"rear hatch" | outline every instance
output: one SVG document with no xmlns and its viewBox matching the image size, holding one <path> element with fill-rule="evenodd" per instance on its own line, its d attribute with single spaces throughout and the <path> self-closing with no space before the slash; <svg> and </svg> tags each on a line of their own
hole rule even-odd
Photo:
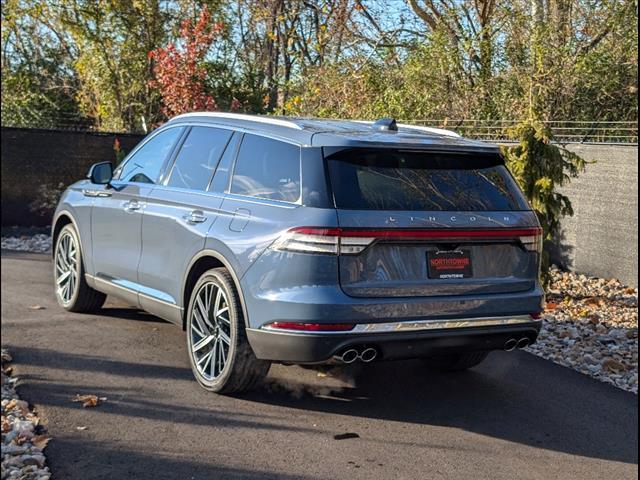
<svg viewBox="0 0 640 480">
<path fill-rule="evenodd" d="M 349 295 L 358 297 L 437 296 L 520 292 L 532 289 L 537 278 L 541 237 L 537 220 L 498 153 L 439 152 L 412 150 L 349 148 L 324 151 L 339 222 L 340 248 L 339 266 L 341 288 Z"/>
</svg>

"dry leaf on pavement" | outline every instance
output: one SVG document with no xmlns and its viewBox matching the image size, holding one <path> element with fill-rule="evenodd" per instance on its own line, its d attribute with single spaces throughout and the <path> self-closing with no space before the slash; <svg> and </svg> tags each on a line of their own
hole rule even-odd
<svg viewBox="0 0 640 480">
<path fill-rule="evenodd" d="M 32 438 L 31 443 L 35 446 L 41 450 L 43 450 L 47 445 L 51 438 L 45 435 L 37 435 Z"/>
<path fill-rule="evenodd" d="M 98 405 L 99 401 L 99 400 L 98 396 L 94 395 L 81 395 L 77 394 L 76 396 L 72 398 L 73 403 L 74 402 L 82 402 L 82 406 L 86 408 L 87 407 L 94 407 Z"/>
</svg>

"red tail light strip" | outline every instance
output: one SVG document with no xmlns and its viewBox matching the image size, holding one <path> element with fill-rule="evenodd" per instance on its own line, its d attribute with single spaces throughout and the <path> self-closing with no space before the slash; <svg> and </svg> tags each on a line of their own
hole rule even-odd
<svg viewBox="0 0 640 480">
<path fill-rule="evenodd" d="M 536 236 L 541 235 L 542 231 L 539 227 L 531 228 L 499 228 L 465 229 L 452 228 L 448 229 L 364 229 L 338 228 L 303 227 L 299 227 L 291 230 L 292 232 L 309 235 L 351 237 L 379 238 L 390 239 L 417 239 L 452 238 L 516 238 L 528 236 Z"/>
</svg>

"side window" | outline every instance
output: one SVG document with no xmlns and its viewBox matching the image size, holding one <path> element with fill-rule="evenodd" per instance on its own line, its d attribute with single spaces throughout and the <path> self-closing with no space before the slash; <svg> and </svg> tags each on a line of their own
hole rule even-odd
<svg viewBox="0 0 640 480">
<path fill-rule="evenodd" d="M 174 164 L 167 185 L 167 186 L 205 191 L 210 179 L 233 132 L 227 130 L 205 127 L 193 127 L 182 146 Z"/>
<path fill-rule="evenodd" d="M 290 144 L 267 138 L 253 135 L 245 134 L 237 158 L 231 186 L 231 193 L 268 199 L 295 202 L 300 198 L 300 148 Z"/>
<path fill-rule="evenodd" d="M 155 183 L 158 179 L 160 172 L 165 161 L 175 143 L 183 131 L 183 127 L 170 128 L 156 135 L 146 143 L 131 157 L 122 166 L 117 168 L 114 177 L 124 181 L 146 183 Z"/>
</svg>

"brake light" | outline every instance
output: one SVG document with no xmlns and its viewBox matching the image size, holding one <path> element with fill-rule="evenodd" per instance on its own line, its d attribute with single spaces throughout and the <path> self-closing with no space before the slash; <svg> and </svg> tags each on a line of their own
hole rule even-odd
<svg viewBox="0 0 640 480">
<path fill-rule="evenodd" d="M 365 229 L 343 228 L 296 227 L 285 232 L 273 245 L 274 249 L 298 252 L 351 255 L 360 253 L 377 240 L 398 240 L 402 241 L 411 240 L 487 240 L 504 239 L 519 240 L 527 250 L 540 252 L 542 248 L 542 231 L 539 227 L 527 228 L 444 229 Z"/>
</svg>

